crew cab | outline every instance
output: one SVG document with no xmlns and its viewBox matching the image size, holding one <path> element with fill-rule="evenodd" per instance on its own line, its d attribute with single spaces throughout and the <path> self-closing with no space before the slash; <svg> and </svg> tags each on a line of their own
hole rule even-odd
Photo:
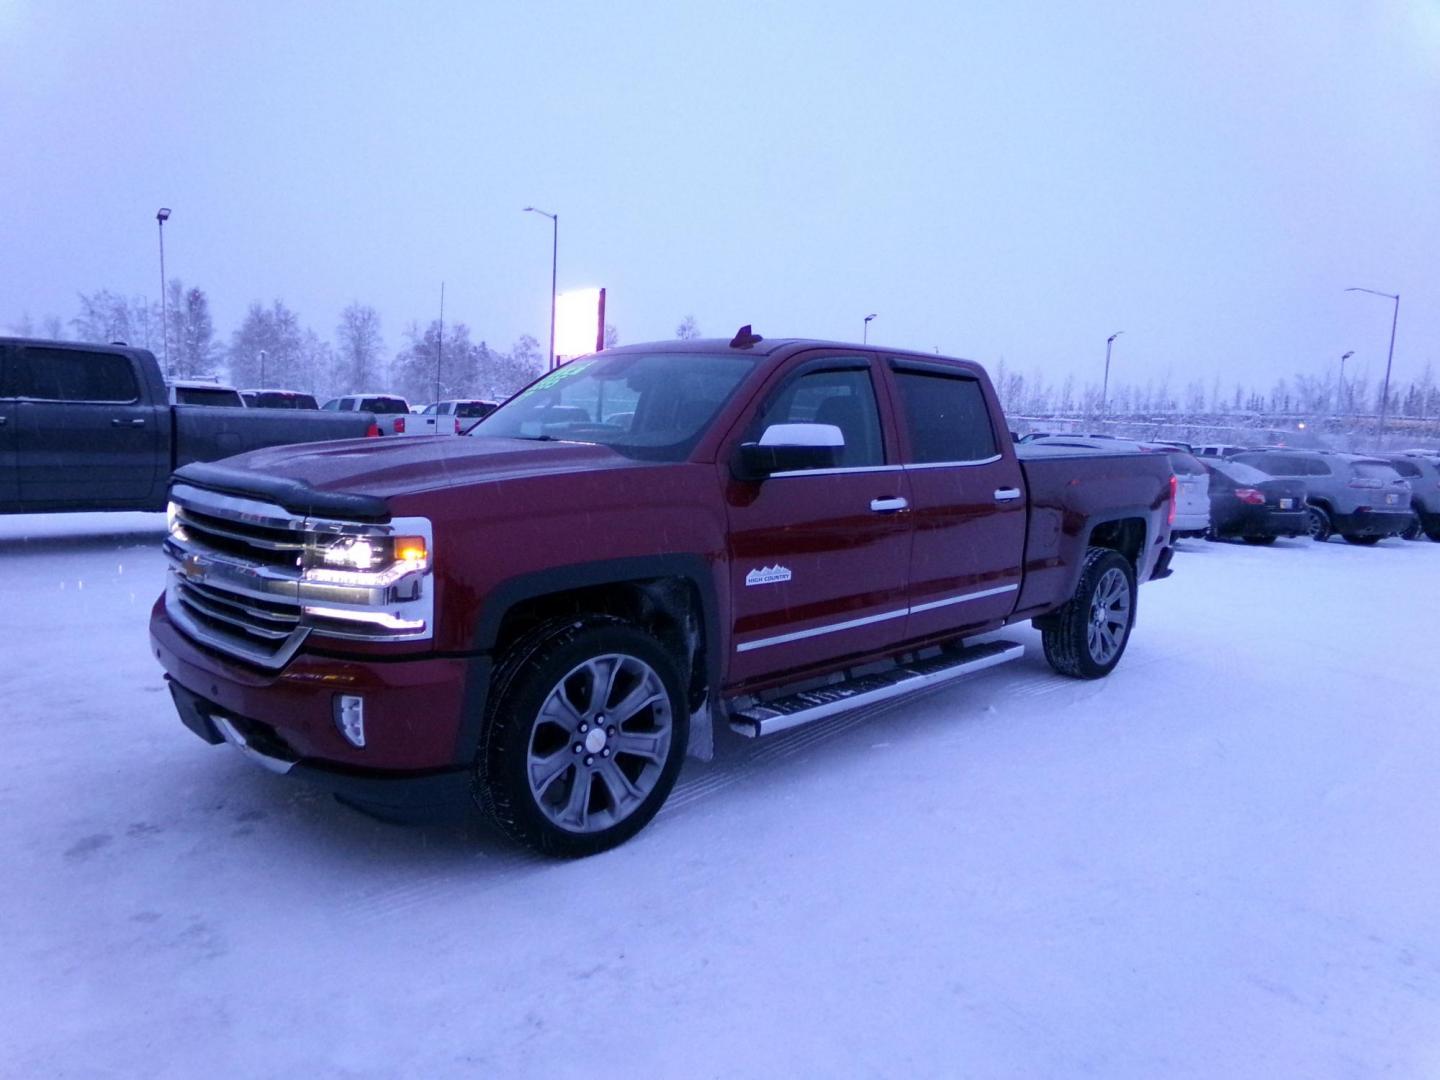
<svg viewBox="0 0 1440 1080">
<path fill-rule="evenodd" d="M 374 416 L 354 414 L 332 417 L 170 403 L 169 392 L 154 356 L 145 349 L 0 337 L 0 513 L 84 510 L 157 510 L 165 508 L 167 482 L 173 468 L 192 462 L 214 460 L 262 447 L 362 436 L 374 428 Z M 226 390 L 216 385 L 196 384 L 195 393 Z"/>
<path fill-rule="evenodd" d="M 412 817 L 469 796 L 510 836 L 554 855 L 586 855 L 626 840 L 659 810 L 687 752 L 708 757 L 716 723 L 756 738 L 1018 658 L 1024 647 L 990 636 L 1008 624 L 1031 620 L 1041 629 L 1045 657 L 1065 676 L 1101 678 L 1120 661 L 1135 618 L 1137 584 L 1169 574 L 1173 475 L 1163 453 L 1013 446 L 991 384 L 980 365 L 931 355 L 809 340 L 766 340 L 744 328 L 734 339 L 627 346 L 576 359 L 538 379 L 460 438 L 339 443 L 302 451 L 265 451 L 179 470 L 171 487 L 168 586 L 151 611 L 151 641 L 184 724 L 209 743 L 229 742 L 265 768 L 319 781 L 347 803 L 387 817 Z"/>
</svg>

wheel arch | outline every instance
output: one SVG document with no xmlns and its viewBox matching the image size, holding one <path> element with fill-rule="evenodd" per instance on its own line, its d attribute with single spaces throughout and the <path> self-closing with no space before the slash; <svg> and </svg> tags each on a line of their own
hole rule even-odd
<svg viewBox="0 0 1440 1080">
<path fill-rule="evenodd" d="M 467 764 L 477 751 L 493 668 L 507 647 L 547 621 L 570 615 L 604 615 L 630 622 L 649 631 L 677 656 L 686 678 L 695 754 L 708 757 L 710 742 L 705 724 L 708 699 L 720 684 L 719 618 L 715 582 L 708 563 L 698 555 L 673 554 L 599 561 L 551 569 L 510 579 L 491 591 L 481 607 L 472 638 L 473 655 L 456 751 L 456 763 Z"/>
</svg>

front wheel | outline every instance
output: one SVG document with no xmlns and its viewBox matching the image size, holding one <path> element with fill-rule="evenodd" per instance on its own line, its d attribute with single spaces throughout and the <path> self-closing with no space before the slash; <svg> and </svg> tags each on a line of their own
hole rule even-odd
<svg viewBox="0 0 1440 1080">
<path fill-rule="evenodd" d="M 1414 515 L 1406 527 L 1399 535 L 1400 538 L 1407 541 L 1418 541 L 1424 539 L 1425 533 L 1422 527 L 1420 519 L 1418 515 Z"/>
<path fill-rule="evenodd" d="M 1317 542 L 1326 542 L 1333 533 L 1333 525 L 1327 512 L 1319 506 L 1308 506 L 1308 535 Z"/>
<path fill-rule="evenodd" d="M 1109 674 L 1119 661 L 1127 645 L 1135 614 L 1136 589 L 1134 571 L 1128 560 L 1112 549 L 1089 548 L 1075 593 L 1045 624 L 1042 630 L 1042 642 L 1046 659 L 1058 673 L 1077 678 L 1096 679 Z"/>
<path fill-rule="evenodd" d="M 576 619 L 532 637 L 510 651 L 497 674 L 477 764 L 477 797 L 483 811 L 514 839 L 548 854 L 573 857 L 595 854 L 628 840 L 653 818 L 672 789 L 686 750 L 689 717 L 679 667 L 671 652 L 642 630 L 616 619 Z"/>
</svg>

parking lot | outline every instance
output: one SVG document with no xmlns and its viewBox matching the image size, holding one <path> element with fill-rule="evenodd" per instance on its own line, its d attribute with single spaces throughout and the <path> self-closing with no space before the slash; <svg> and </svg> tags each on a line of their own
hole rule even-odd
<svg viewBox="0 0 1440 1080">
<path fill-rule="evenodd" d="M 794 1075 L 1421 1076 L 1440 1074 L 1440 875 L 1434 602 L 1440 594 L 1440 544 L 1385 541 L 1373 548 L 1287 539 L 1267 548 L 1184 541 L 1171 579 L 1142 587 L 1130 651 L 1111 678 L 1086 684 L 1052 674 L 1028 625 L 1007 632 L 1027 645 L 1026 659 L 939 692 L 756 742 L 723 739 L 715 762 L 689 762 L 662 816 L 631 844 L 583 862 L 551 863 L 505 845 L 476 825 L 405 828 L 379 824 L 199 740 L 179 726 L 145 636 L 148 608 L 161 587 L 163 514 L 0 517 L 0 594 L 8 599 L 0 682 L 4 686 L 0 920 L 0 1058 L 8 1075 L 431 1075 L 468 1070 L 489 1075 Z"/>
</svg>

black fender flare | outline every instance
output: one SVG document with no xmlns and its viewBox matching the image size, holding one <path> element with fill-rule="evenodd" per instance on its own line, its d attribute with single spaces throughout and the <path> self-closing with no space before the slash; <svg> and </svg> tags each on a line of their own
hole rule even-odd
<svg viewBox="0 0 1440 1080">
<path fill-rule="evenodd" d="M 721 681 L 721 660 L 718 597 L 711 565 L 703 556 L 692 554 L 664 554 L 649 556 L 627 557 L 556 567 L 508 579 L 489 592 L 482 603 L 473 634 L 456 745 L 456 763 L 466 767 L 473 761 L 479 742 L 501 628 L 508 613 L 527 601 L 584 588 L 631 583 L 662 578 L 677 578 L 694 586 L 700 603 L 700 621 L 708 684 L 712 698 Z"/>
</svg>

